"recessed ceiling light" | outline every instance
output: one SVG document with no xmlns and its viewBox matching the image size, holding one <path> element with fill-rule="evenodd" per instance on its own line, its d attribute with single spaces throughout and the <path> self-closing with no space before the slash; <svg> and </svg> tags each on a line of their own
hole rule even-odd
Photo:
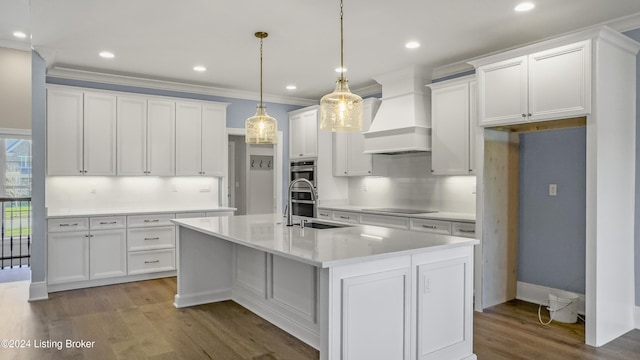
<svg viewBox="0 0 640 360">
<path fill-rule="evenodd" d="M 405 44 L 405 47 L 409 49 L 414 49 L 420 47 L 420 43 L 416 41 L 410 41 Z"/>
<path fill-rule="evenodd" d="M 23 32 L 19 31 L 15 31 L 14 33 L 13 31 L 13 36 L 19 38 L 23 39 L 26 38 L 27 35 Z"/>
<path fill-rule="evenodd" d="M 338 73 L 342 73 L 347 72 L 347 68 L 343 68 L 339 67 L 335 69 L 335 72 Z"/>
<path fill-rule="evenodd" d="M 533 3 L 529 2 L 525 2 L 518 4 L 514 9 L 515 11 L 520 12 L 524 12 L 532 10 L 535 6 Z"/>
<path fill-rule="evenodd" d="M 99 53 L 99 56 L 103 58 L 110 59 L 114 58 L 116 56 L 112 53 L 107 51 L 103 51 Z"/>
<path fill-rule="evenodd" d="M 288 90 L 296 90 L 297 88 L 297 86 L 295 85 L 287 85 L 286 88 Z"/>
<path fill-rule="evenodd" d="M 199 65 L 193 67 L 193 70 L 198 72 L 202 72 L 206 71 L 206 67 Z"/>
</svg>

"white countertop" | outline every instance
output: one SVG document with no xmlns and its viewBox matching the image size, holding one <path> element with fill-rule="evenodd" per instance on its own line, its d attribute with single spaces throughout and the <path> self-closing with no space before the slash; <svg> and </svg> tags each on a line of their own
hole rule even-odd
<svg viewBox="0 0 640 360">
<path fill-rule="evenodd" d="M 254 215 L 182 219 L 172 220 L 175 224 L 239 244 L 320 267 L 329 267 L 380 258 L 386 258 L 478 244 L 477 240 L 468 238 L 409 231 L 376 226 L 360 225 L 331 229 L 300 228 L 299 226 L 287 227 L 285 218 L 278 214 L 269 214 L 265 215 Z M 316 222 L 331 223 L 322 219 Z"/>
<path fill-rule="evenodd" d="M 475 214 L 447 212 L 420 213 L 416 214 L 393 213 L 374 211 L 376 207 L 368 206 L 346 205 L 330 205 L 328 206 L 322 205 L 317 208 L 322 209 L 342 211 L 348 211 L 393 216 L 409 218 L 434 219 L 439 220 L 458 221 L 475 222 L 476 218 Z"/>
<path fill-rule="evenodd" d="M 237 208 L 221 207 L 184 206 L 172 207 L 165 207 L 142 207 L 138 208 L 134 207 L 129 208 L 109 209 L 65 209 L 61 208 L 55 209 L 47 209 L 47 218 L 52 218 L 78 216 L 102 216 L 125 215 L 150 214 L 171 213 L 204 212 L 216 212 L 235 211 Z"/>
</svg>

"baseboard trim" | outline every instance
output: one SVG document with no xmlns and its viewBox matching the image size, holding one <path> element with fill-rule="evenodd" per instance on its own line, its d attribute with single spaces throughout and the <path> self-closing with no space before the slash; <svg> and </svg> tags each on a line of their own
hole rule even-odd
<svg viewBox="0 0 640 360">
<path fill-rule="evenodd" d="M 636 329 L 640 329 L 640 306 L 636 306 L 634 310 L 634 325 Z"/>
<path fill-rule="evenodd" d="M 29 288 L 29 297 L 28 301 L 32 301 L 47 300 L 48 298 L 47 283 L 44 281 L 40 282 L 31 282 Z"/>
<path fill-rule="evenodd" d="M 174 306 L 177 308 L 181 308 L 215 302 L 230 300 L 232 299 L 231 294 L 231 289 L 226 290 L 216 291 L 209 291 L 193 294 L 186 296 L 181 296 L 176 294 L 174 298 Z"/>
<path fill-rule="evenodd" d="M 554 293 L 565 290 L 552 288 L 544 286 L 517 281 L 517 291 L 516 298 L 520 300 L 537 304 L 548 305 L 549 293 Z M 585 294 L 577 294 L 579 297 L 576 307 L 577 313 L 584 315 L 585 313 Z M 636 318 L 636 324 L 640 324 L 638 316 Z"/>
</svg>

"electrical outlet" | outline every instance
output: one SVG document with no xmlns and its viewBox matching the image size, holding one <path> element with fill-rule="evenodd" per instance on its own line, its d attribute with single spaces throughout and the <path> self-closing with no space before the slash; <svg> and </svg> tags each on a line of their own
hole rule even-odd
<svg viewBox="0 0 640 360">
<path fill-rule="evenodd" d="M 557 184 L 549 184 L 549 188 L 548 192 L 549 196 L 557 196 Z"/>
<path fill-rule="evenodd" d="M 205 193 L 210 192 L 210 188 L 208 187 L 204 187 L 206 188 L 201 188 L 200 191 L 201 193 Z"/>
<path fill-rule="evenodd" d="M 96 194 L 97 192 L 98 191 L 94 188 L 92 188 L 90 192 L 92 194 Z"/>
</svg>

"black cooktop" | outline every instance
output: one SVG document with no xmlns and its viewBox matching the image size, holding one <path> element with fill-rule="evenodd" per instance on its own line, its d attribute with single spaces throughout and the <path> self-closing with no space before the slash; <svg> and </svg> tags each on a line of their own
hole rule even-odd
<svg viewBox="0 0 640 360">
<path fill-rule="evenodd" d="M 389 213 L 408 214 L 434 213 L 439 211 L 435 210 L 415 209 L 393 208 L 370 208 L 368 209 L 363 209 L 364 211 L 379 212 Z"/>
</svg>

